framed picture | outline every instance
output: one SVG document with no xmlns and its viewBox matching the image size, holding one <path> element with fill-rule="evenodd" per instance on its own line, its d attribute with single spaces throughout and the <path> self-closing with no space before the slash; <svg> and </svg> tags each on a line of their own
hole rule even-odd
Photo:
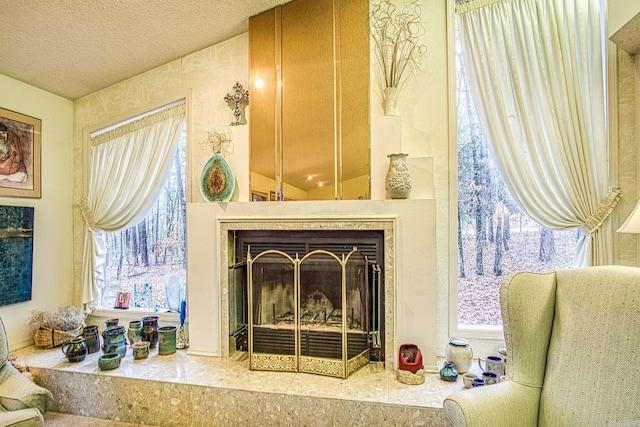
<svg viewBox="0 0 640 427">
<path fill-rule="evenodd" d="M 116 300 L 114 308 L 119 309 L 128 309 L 129 307 L 130 298 L 131 294 L 128 292 L 118 292 L 116 296 Z"/>
<path fill-rule="evenodd" d="M 264 193 L 252 191 L 251 194 L 251 201 L 268 201 L 266 193 Z"/>
<path fill-rule="evenodd" d="M 32 294 L 33 242 L 34 208 L 28 207 L 0 206 L 0 306 L 9 305 L 31 300 Z"/>
<path fill-rule="evenodd" d="M 41 179 L 40 175 L 41 161 L 41 120 L 12 111 L 0 108 L 0 196 L 41 198 Z"/>
</svg>

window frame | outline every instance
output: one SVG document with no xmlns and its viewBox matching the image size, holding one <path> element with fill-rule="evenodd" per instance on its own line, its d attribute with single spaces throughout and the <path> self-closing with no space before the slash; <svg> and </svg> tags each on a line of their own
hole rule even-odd
<svg viewBox="0 0 640 427">
<path fill-rule="evenodd" d="M 489 346 L 493 352 L 493 347 L 504 340 L 502 326 L 467 326 L 460 328 L 458 324 L 457 308 L 458 304 L 458 276 L 457 235 L 458 225 L 457 212 L 458 208 L 457 161 L 457 136 L 456 67 L 455 42 L 456 38 L 455 9 L 455 2 L 448 2 L 447 9 L 447 35 L 448 69 L 449 127 L 449 213 L 450 223 L 449 232 L 448 283 L 448 304 L 447 309 L 448 326 L 447 330 L 450 337 L 461 336 L 472 340 L 473 347 L 482 352 L 482 347 Z"/>
<path fill-rule="evenodd" d="M 89 141 L 96 136 L 145 117 L 152 115 L 179 104 L 183 104 L 187 107 L 187 97 L 173 99 L 150 106 L 140 108 L 126 114 L 119 114 L 114 120 L 110 120 L 90 129 L 85 128 L 84 133 L 85 147 L 90 147 Z M 144 315 L 157 315 L 162 320 L 179 322 L 180 313 L 170 311 L 165 307 L 157 310 L 153 309 L 130 307 L 126 309 L 97 306 L 90 307 L 90 316 L 101 318 L 112 318 L 117 317 L 122 320 L 137 320 Z M 188 117 L 185 113 L 182 130 L 179 132 L 184 132 L 185 156 L 183 167 L 184 180 L 185 208 L 189 200 L 189 170 Z M 86 149 L 83 154 L 84 174 L 83 186 L 86 190 L 88 186 L 91 149 Z M 186 210 L 185 212 L 184 223 L 185 245 L 184 255 L 185 259 L 185 274 L 188 270 L 188 257 L 186 247 L 187 225 Z M 188 279 L 185 275 L 185 295 L 188 287 Z M 102 291 L 96 301 L 102 302 Z"/>
<path fill-rule="evenodd" d="M 456 92 L 457 88 L 456 61 L 456 29 L 455 2 L 448 2 L 447 7 L 448 94 L 449 105 L 449 219 L 450 226 L 448 235 L 449 241 L 448 268 L 448 302 L 447 311 L 448 325 L 447 330 L 450 337 L 462 336 L 469 339 L 476 351 L 490 353 L 495 351 L 497 346 L 504 342 L 504 331 L 502 326 L 469 326 L 461 327 L 458 323 L 458 248 L 457 239 L 458 221 L 457 212 L 458 206 L 457 163 L 457 111 Z M 611 77 L 617 75 L 617 56 L 615 46 L 608 40 L 603 40 L 606 94 L 609 143 L 609 180 L 611 186 L 617 187 L 618 175 L 618 99 L 617 80 Z M 612 241 L 614 248 L 614 262 L 618 262 L 618 234 L 613 232 Z M 604 8 L 605 30 L 606 34 L 606 8 Z"/>
</svg>

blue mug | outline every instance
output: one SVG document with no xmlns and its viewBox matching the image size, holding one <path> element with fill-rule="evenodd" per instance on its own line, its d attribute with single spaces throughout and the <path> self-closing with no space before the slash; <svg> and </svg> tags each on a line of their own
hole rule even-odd
<svg viewBox="0 0 640 427">
<path fill-rule="evenodd" d="M 482 378 L 485 381 L 486 385 L 496 384 L 498 381 L 498 375 L 492 372 L 483 372 L 482 374 Z"/>
<path fill-rule="evenodd" d="M 474 387 L 485 386 L 486 384 L 485 380 L 481 378 L 474 378 L 472 382 L 472 387 Z"/>
</svg>

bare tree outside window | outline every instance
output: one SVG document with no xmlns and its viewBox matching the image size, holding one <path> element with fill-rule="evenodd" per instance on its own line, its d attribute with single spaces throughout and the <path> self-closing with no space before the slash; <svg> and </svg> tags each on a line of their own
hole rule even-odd
<svg viewBox="0 0 640 427">
<path fill-rule="evenodd" d="M 106 284 L 101 301 L 103 308 L 113 308 L 117 292 L 129 292 L 131 296 L 130 308 L 137 308 L 155 311 L 171 309 L 166 293 L 169 288 L 171 293 L 176 286 L 183 295 L 186 284 L 186 240 L 185 235 L 186 223 L 185 174 L 186 151 L 185 131 L 183 127 L 175 155 L 174 162 L 169 178 L 154 205 L 144 219 L 138 224 L 117 232 L 107 234 Z"/>
<path fill-rule="evenodd" d="M 493 160 L 477 116 L 466 77 L 464 64 L 458 36 L 456 38 L 457 76 L 456 80 L 457 108 L 458 212 L 458 326 L 502 326 L 499 302 L 499 286 L 505 277 L 515 272 L 524 270 L 541 272 L 571 267 L 579 231 L 552 231 L 541 226 L 523 212 L 513 198 Z"/>
</svg>

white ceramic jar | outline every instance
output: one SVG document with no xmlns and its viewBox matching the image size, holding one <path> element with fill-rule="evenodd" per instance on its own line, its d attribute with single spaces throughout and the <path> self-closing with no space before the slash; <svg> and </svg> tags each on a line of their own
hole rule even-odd
<svg viewBox="0 0 640 427">
<path fill-rule="evenodd" d="M 454 362 L 454 367 L 460 374 L 467 372 L 471 368 L 473 356 L 473 352 L 468 341 L 462 338 L 451 338 L 445 350 L 445 359 Z"/>
</svg>

